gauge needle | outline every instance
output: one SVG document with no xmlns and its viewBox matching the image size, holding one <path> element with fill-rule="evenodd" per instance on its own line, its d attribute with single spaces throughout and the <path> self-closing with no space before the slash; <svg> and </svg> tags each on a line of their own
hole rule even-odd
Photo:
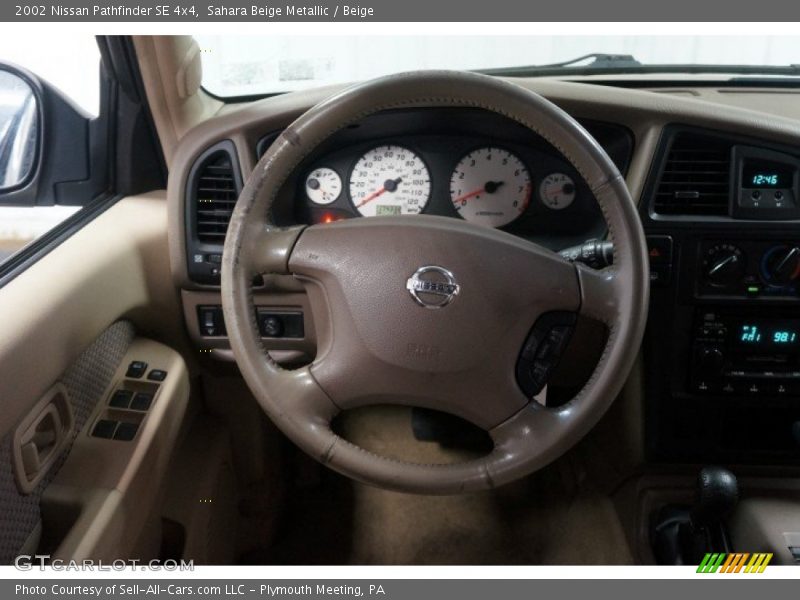
<svg viewBox="0 0 800 600">
<path fill-rule="evenodd" d="M 387 180 L 382 187 L 369 195 L 356 206 L 356 208 L 360 208 L 369 202 L 380 196 L 386 192 L 392 192 L 396 191 L 397 187 L 402 181 L 402 176 L 392 180 Z"/>
<path fill-rule="evenodd" d="M 490 194 L 495 192 L 499 187 L 503 185 L 503 181 L 497 182 L 489 181 L 482 187 L 478 189 L 472 191 L 457 198 L 453 201 L 454 203 L 459 202 L 464 202 L 470 198 L 481 194 L 485 192 Z"/>
<path fill-rule="evenodd" d="M 732 255 L 716 264 L 709 272 L 710 275 L 714 275 L 717 272 L 726 267 L 729 263 L 733 263 L 738 261 L 737 255 Z"/>
<path fill-rule="evenodd" d="M 779 273 L 783 271 L 785 268 L 796 255 L 800 250 L 795 246 L 783 259 L 775 268 L 775 271 Z"/>
</svg>

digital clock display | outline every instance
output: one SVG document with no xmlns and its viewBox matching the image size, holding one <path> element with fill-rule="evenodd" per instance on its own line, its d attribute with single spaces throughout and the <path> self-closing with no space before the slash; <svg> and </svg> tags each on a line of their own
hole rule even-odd
<svg viewBox="0 0 800 600">
<path fill-rule="evenodd" d="M 781 165 L 776 163 L 770 164 L 762 162 L 746 162 L 742 171 L 742 181 L 741 183 L 743 188 L 770 189 L 787 189 L 793 187 L 793 183 L 794 169 L 787 165 Z"/>
<path fill-rule="evenodd" d="M 779 175 L 775 173 L 757 173 L 752 176 L 751 180 L 751 184 L 755 187 L 767 187 L 778 186 L 780 179 Z"/>
</svg>

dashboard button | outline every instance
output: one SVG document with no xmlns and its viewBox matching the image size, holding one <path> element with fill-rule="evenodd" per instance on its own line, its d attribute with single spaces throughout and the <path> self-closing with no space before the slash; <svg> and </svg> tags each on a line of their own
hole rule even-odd
<svg viewBox="0 0 800 600">
<path fill-rule="evenodd" d="M 695 382 L 694 387 L 695 391 L 706 394 L 707 393 L 713 393 L 718 391 L 720 387 L 716 382 L 711 379 L 699 379 Z"/>
<path fill-rule="evenodd" d="M 746 383 L 745 390 L 747 394 L 754 395 L 762 394 L 765 390 L 765 383 L 758 381 L 750 381 Z"/>
<path fill-rule="evenodd" d="M 201 335 L 211 337 L 222 336 L 226 335 L 226 329 L 221 306 L 198 306 L 197 311 L 198 315 L 199 327 Z"/>
<path fill-rule="evenodd" d="M 648 253 L 651 265 L 667 264 L 671 264 L 672 260 L 673 241 L 670 236 L 662 235 L 654 236 L 647 236 L 646 240 L 648 248 Z"/>
<path fill-rule="evenodd" d="M 283 332 L 283 324 L 281 318 L 276 315 L 267 315 L 262 318 L 261 325 L 262 334 L 267 337 L 280 337 Z"/>
<path fill-rule="evenodd" d="M 650 270 L 650 281 L 652 286 L 662 287 L 668 285 L 671 278 L 671 267 L 668 265 L 651 265 Z"/>
</svg>

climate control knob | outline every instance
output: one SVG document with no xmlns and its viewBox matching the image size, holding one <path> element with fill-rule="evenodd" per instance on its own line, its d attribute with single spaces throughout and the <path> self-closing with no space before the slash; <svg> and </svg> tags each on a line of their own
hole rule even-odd
<svg viewBox="0 0 800 600">
<path fill-rule="evenodd" d="M 727 287 L 739 283 L 745 274 L 745 259 L 741 249 L 731 244 L 716 244 L 705 251 L 703 263 L 703 270 L 706 280 L 712 285 L 720 287 Z"/>
<path fill-rule="evenodd" d="M 784 287 L 790 284 L 800 276 L 800 250 L 797 246 L 785 245 L 773 247 L 764 254 L 761 264 L 762 275 L 766 283 L 772 286 Z"/>
</svg>

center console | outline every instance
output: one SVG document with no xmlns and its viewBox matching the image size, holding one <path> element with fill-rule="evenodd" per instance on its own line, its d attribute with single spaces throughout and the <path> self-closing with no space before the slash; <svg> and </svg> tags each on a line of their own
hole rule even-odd
<svg viewBox="0 0 800 600">
<path fill-rule="evenodd" d="M 793 463 L 800 459 L 800 220 L 799 186 L 800 150 L 711 132 L 668 127 L 642 205 L 642 215 L 651 251 L 651 310 L 644 348 L 646 371 L 646 434 L 649 457 L 654 461 L 759 464 Z"/>
</svg>

